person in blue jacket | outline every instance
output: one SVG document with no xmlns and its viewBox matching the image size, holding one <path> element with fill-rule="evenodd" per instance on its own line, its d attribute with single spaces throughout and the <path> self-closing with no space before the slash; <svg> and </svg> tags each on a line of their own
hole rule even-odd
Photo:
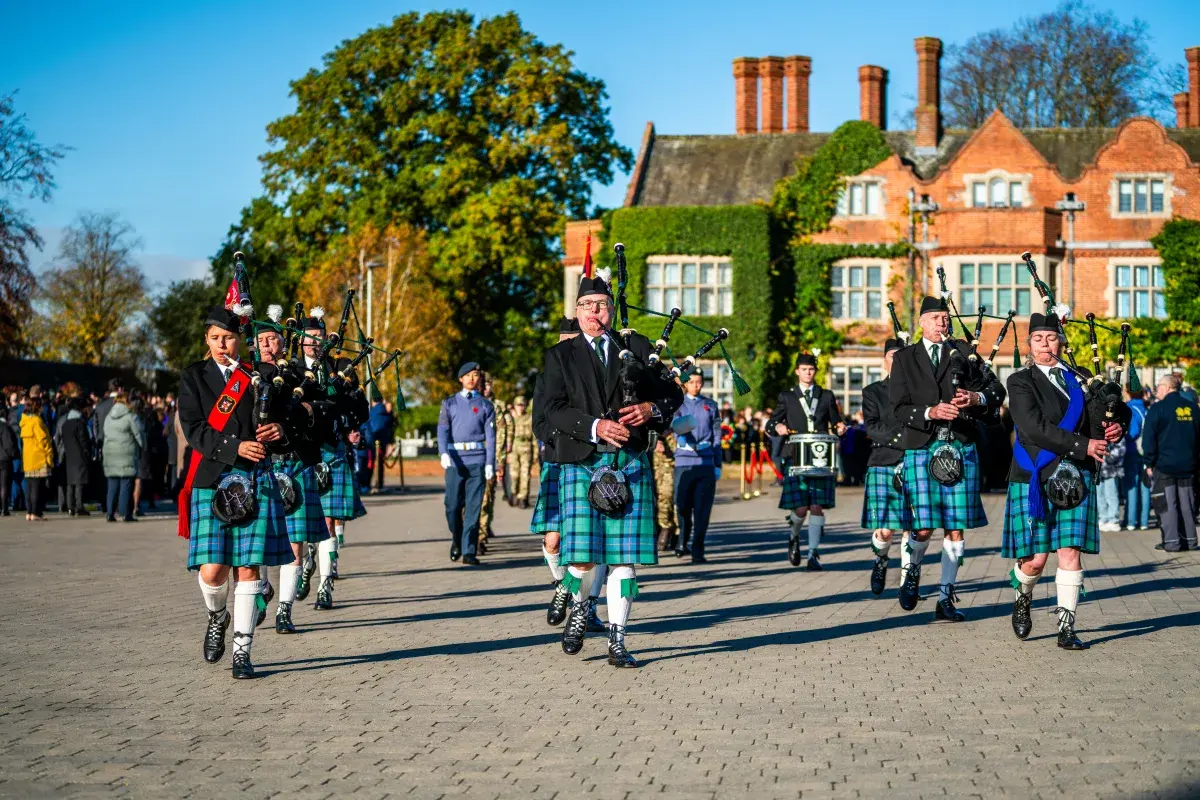
<svg viewBox="0 0 1200 800">
<path fill-rule="evenodd" d="M 702 371 L 696 367 L 684 383 L 685 393 L 682 404 L 675 414 L 672 426 L 676 434 L 675 467 L 674 472 L 677 519 L 680 527 L 676 556 L 691 555 L 692 563 L 705 563 L 705 539 L 715 495 L 716 483 L 721 473 L 722 456 L 719 406 L 713 399 L 701 394 L 705 380 Z"/>
<path fill-rule="evenodd" d="M 1127 405 L 1131 412 L 1131 418 L 1126 440 L 1125 471 L 1124 469 L 1126 498 L 1124 529 L 1129 530 L 1147 530 L 1149 526 L 1150 500 L 1151 491 L 1148 480 L 1143 480 L 1144 467 L 1145 463 L 1141 447 L 1142 432 L 1148 408 L 1142 393 L 1132 397 L 1126 390 Z"/>
</svg>

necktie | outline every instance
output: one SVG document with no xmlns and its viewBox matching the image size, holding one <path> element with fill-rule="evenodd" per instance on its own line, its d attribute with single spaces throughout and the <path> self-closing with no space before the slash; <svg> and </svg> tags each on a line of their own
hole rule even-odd
<svg viewBox="0 0 1200 800">
<path fill-rule="evenodd" d="M 1063 370 L 1056 366 L 1055 368 L 1051 369 L 1051 373 L 1058 385 L 1064 393 L 1069 393 L 1068 388 Z"/>
<path fill-rule="evenodd" d="M 605 349 L 603 340 L 600 336 L 593 339 L 593 344 L 598 357 L 602 365 L 606 366 Z"/>
<path fill-rule="evenodd" d="M 930 356 L 933 368 L 936 370 L 939 366 L 940 362 L 940 345 L 934 344 L 930 349 Z"/>
<path fill-rule="evenodd" d="M 806 389 L 803 394 L 806 403 L 811 404 L 812 400 L 812 389 Z"/>
<path fill-rule="evenodd" d="M 224 382 L 228 384 L 231 374 L 232 370 L 226 367 L 222 367 L 221 372 Z"/>
</svg>

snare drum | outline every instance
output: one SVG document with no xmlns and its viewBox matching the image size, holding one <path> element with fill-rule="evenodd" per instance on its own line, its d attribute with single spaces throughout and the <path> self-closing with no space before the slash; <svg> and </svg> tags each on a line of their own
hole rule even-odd
<svg viewBox="0 0 1200 800">
<path fill-rule="evenodd" d="M 837 457 L 840 440 L 838 436 L 827 434 L 803 433 L 790 435 L 786 442 L 792 447 L 791 463 L 786 473 L 790 476 L 823 477 L 835 477 L 837 468 Z"/>
</svg>

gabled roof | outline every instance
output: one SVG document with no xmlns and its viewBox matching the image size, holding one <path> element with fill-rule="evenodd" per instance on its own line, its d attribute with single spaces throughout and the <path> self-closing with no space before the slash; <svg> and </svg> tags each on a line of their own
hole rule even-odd
<svg viewBox="0 0 1200 800">
<path fill-rule="evenodd" d="M 829 133 L 794 133 L 737 135 L 657 136 L 650 132 L 639 157 L 639 185 L 630 193 L 629 204 L 639 206 L 716 205 L 740 205 L 769 200 L 777 180 L 793 173 L 796 158 L 814 153 L 829 137 Z M 1024 129 L 1020 130 L 1038 152 L 1069 182 L 1078 178 L 1103 146 L 1115 137 L 1116 128 L 1107 129 Z M 888 131 L 883 134 L 894 152 L 923 180 L 929 180 L 958 153 L 976 130 L 945 130 L 936 152 L 917 154 L 912 131 Z M 1194 163 L 1200 163 L 1200 129 L 1167 129 L 1167 136 L 1181 146 Z"/>
</svg>

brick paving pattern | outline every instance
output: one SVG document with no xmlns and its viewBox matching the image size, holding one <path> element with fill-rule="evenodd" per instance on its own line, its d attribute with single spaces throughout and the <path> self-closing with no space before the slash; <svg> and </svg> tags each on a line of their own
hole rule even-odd
<svg viewBox="0 0 1200 800">
<path fill-rule="evenodd" d="M 450 564 L 440 493 L 430 484 L 408 494 L 367 498 L 370 516 L 349 528 L 332 612 L 296 605 L 296 637 L 260 629 L 253 648 L 261 679 L 234 683 L 227 662 L 207 666 L 199 655 L 206 617 L 194 576 L 183 571 L 184 547 L 168 518 L 152 516 L 135 525 L 107 525 L 101 516 L 36 525 L 3 519 L 0 717 L 0 797 L 42 797 L 563 797 L 581 793 L 600 798 L 681 797 L 1196 797 L 1200 792 L 1197 752 L 1200 730 L 1200 554 L 1156 553 L 1157 532 L 1103 534 L 1103 555 L 1085 558 L 1088 594 L 1080 606 L 1080 633 L 1092 650 L 1066 654 L 1054 646 L 1052 578 L 1037 585 L 1034 636 L 1021 644 L 1008 628 L 1011 594 L 998 546 L 1003 496 L 985 496 L 992 527 L 970 536 L 959 588 L 967 625 L 932 624 L 933 597 L 908 614 L 898 608 L 895 548 L 887 593 L 878 600 L 869 593 L 869 539 L 857 526 L 861 492 L 844 489 L 827 531 L 823 573 L 807 573 L 786 563 L 786 533 L 774 491 L 747 503 L 722 490 L 709 539 L 710 563 L 697 568 L 673 559 L 641 571 L 643 595 L 635 605 L 628 643 L 645 667 L 622 672 L 606 666 L 604 641 L 591 637 L 578 658 L 564 656 L 543 612 L 552 590 L 534 538 L 523 533 L 529 513 L 498 507 L 498 537 L 478 570 Z M 924 572 L 925 593 L 936 592 L 939 547 L 936 536 Z"/>
</svg>

